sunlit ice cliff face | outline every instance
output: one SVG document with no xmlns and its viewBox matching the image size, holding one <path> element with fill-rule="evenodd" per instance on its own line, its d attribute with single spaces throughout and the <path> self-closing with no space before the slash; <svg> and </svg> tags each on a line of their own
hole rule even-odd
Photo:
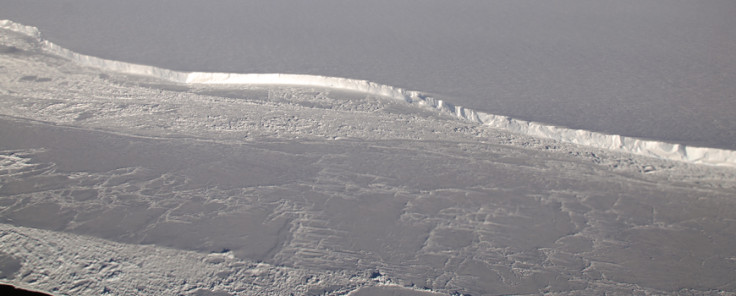
<svg viewBox="0 0 736 296">
<path fill-rule="evenodd" d="M 188 72 L 269 73 L 305 74 L 363 80 L 434 94 L 446 101 L 478 111 L 556 126 L 700 147 L 736 150 L 736 120 L 732 115 L 734 109 L 736 44 L 732 1 L 712 1 L 707 4 L 658 0 L 602 2 L 561 0 L 538 3 L 526 1 L 476 1 L 460 4 L 444 1 L 321 1 L 317 3 L 294 3 L 290 1 L 220 1 L 211 4 L 198 1 L 133 1 L 123 2 L 84 0 L 30 4 L 19 0 L 4 0 L 0 19 L 9 19 L 41 28 L 49 40 L 82 54 Z"/>
<path fill-rule="evenodd" d="M 0 21 L 0 26 L 36 38 L 45 51 L 74 61 L 82 65 L 123 73 L 149 76 L 173 82 L 188 84 L 219 85 L 293 85 L 332 88 L 359 92 L 401 100 L 453 114 L 460 119 L 474 121 L 482 124 L 525 134 L 600 148 L 604 148 L 660 158 L 715 165 L 736 166 L 736 152 L 730 150 L 690 146 L 600 133 L 592 131 L 578 130 L 532 122 L 477 111 L 452 104 L 417 91 L 410 91 L 395 87 L 357 79 L 300 74 L 252 74 L 228 73 L 184 72 L 169 70 L 156 67 L 102 59 L 73 52 L 41 38 L 41 34 L 37 28 L 25 26 L 8 20 Z"/>
</svg>

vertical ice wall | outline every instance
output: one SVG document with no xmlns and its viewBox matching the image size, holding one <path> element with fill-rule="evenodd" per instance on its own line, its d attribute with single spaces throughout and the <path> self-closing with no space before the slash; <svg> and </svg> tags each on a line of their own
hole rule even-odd
<svg viewBox="0 0 736 296">
<path fill-rule="evenodd" d="M 184 84 L 206 84 L 210 85 L 225 84 L 254 85 L 292 85 L 333 88 L 359 92 L 401 100 L 452 114 L 458 118 L 497 128 L 528 135 L 593 147 L 625 152 L 652 157 L 701 164 L 736 167 L 736 151 L 723 149 L 700 147 L 692 147 L 684 145 L 601 133 L 592 131 L 566 128 L 536 122 L 519 120 L 503 116 L 481 112 L 455 105 L 426 95 L 417 91 L 413 91 L 363 80 L 313 75 L 267 73 L 261 74 L 181 72 L 150 66 L 103 59 L 77 53 L 43 39 L 40 32 L 37 28 L 16 23 L 9 20 L 0 20 L 0 28 L 20 33 L 36 39 L 44 51 L 73 61 L 81 65 L 129 74 L 149 76 Z"/>
</svg>

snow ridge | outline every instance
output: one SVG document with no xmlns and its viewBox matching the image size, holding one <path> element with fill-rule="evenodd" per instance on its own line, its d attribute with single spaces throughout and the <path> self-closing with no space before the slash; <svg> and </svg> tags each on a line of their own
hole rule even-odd
<svg viewBox="0 0 736 296">
<path fill-rule="evenodd" d="M 332 88 L 354 91 L 401 100 L 452 114 L 458 118 L 497 128 L 532 136 L 557 140 L 559 141 L 664 159 L 718 166 L 736 167 L 736 151 L 723 149 L 687 146 L 682 144 L 664 142 L 549 125 L 537 122 L 514 119 L 509 117 L 482 112 L 454 105 L 443 100 L 434 98 L 417 91 L 413 91 L 363 80 L 315 75 L 269 73 L 242 74 L 238 73 L 181 72 L 150 66 L 104 59 L 77 53 L 45 40 L 36 27 L 27 26 L 8 20 L 0 20 L 0 28 L 9 30 L 26 35 L 37 40 L 44 51 L 73 61 L 81 65 L 130 74 L 154 77 L 178 83 L 215 85 L 219 84 L 262 85 L 291 85 Z"/>
</svg>

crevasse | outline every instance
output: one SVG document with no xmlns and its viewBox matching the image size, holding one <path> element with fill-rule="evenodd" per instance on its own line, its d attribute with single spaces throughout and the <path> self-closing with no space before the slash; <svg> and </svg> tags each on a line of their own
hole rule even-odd
<svg viewBox="0 0 736 296">
<path fill-rule="evenodd" d="M 149 66 L 104 59 L 77 53 L 45 40 L 37 28 L 16 23 L 9 20 L 0 20 L 0 28 L 9 30 L 26 35 L 37 40 L 44 51 L 73 61 L 81 65 L 130 74 L 155 77 L 177 83 L 190 84 L 290 85 L 333 88 L 354 91 L 401 100 L 452 114 L 458 118 L 497 128 L 522 134 L 593 147 L 607 149 L 652 157 L 707 165 L 736 167 L 736 151 L 723 149 L 687 146 L 682 144 L 664 142 L 549 125 L 537 122 L 520 120 L 478 111 L 454 105 L 445 101 L 431 97 L 417 91 L 413 91 L 363 80 L 313 75 L 266 73 L 258 74 L 192 72 L 182 72 Z"/>
</svg>

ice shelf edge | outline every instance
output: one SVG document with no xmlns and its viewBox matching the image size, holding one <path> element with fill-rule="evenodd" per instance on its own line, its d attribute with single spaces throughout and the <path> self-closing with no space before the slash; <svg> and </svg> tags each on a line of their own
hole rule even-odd
<svg viewBox="0 0 736 296">
<path fill-rule="evenodd" d="M 291 85 L 332 88 L 353 91 L 400 100 L 422 107 L 435 109 L 453 115 L 459 119 L 471 121 L 491 127 L 536 137 L 551 139 L 564 142 L 663 159 L 716 166 L 736 167 L 736 151 L 732 150 L 693 146 L 603 133 L 543 124 L 538 122 L 520 120 L 504 116 L 482 112 L 456 105 L 427 95 L 418 91 L 413 91 L 363 80 L 315 75 L 268 73 L 222 73 L 200 72 L 182 72 L 151 66 L 104 59 L 77 53 L 44 39 L 38 28 L 24 25 L 8 20 L 0 20 L 0 28 L 20 33 L 35 39 L 45 52 L 71 60 L 80 65 L 116 72 L 153 77 L 177 83 L 208 85 Z"/>
</svg>

